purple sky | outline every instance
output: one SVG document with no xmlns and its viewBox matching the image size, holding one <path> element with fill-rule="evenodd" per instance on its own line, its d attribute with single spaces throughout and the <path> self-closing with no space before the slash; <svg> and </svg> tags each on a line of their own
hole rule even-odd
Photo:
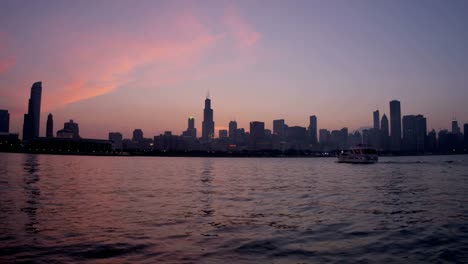
<svg viewBox="0 0 468 264">
<path fill-rule="evenodd" d="M 46 115 L 50 112 L 54 115 L 55 130 L 60 129 L 69 118 L 79 122 L 82 137 L 106 138 L 109 131 L 119 131 L 129 138 L 134 128 L 142 128 L 147 138 L 169 129 L 178 134 L 187 127 L 187 116 L 195 116 L 197 129 L 201 128 L 203 101 L 208 90 L 211 94 L 216 129 L 226 128 L 229 120 L 236 119 L 241 127 L 248 128 L 248 122 L 255 120 L 266 122 L 266 127 L 271 128 L 273 119 L 285 119 L 288 125 L 308 125 L 308 115 L 317 115 L 319 128 L 337 129 L 346 126 L 351 130 L 372 124 L 372 111 L 377 108 L 388 115 L 390 99 L 402 101 L 402 114 L 423 114 L 428 116 L 428 129 L 449 128 L 453 114 L 462 124 L 468 121 L 468 1 L 358 1 L 168 1 L 66 0 L 56 1 L 2 0 L 0 4 L 0 108 L 11 111 L 11 132 L 21 132 L 31 84 L 36 81 L 43 81 L 41 135 L 45 134 Z"/>
</svg>

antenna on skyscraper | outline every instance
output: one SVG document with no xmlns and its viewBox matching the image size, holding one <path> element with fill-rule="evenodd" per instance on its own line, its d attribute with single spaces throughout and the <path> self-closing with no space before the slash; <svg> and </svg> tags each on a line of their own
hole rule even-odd
<svg viewBox="0 0 468 264">
<path fill-rule="evenodd" d="M 206 99 L 210 99 L 210 92 L 208 88 L 206 95 Z"/>
</svg>

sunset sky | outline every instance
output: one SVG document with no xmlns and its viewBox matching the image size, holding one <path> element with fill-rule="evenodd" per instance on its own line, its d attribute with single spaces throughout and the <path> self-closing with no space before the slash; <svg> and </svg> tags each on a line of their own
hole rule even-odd
<svg viewBox="0 0 468 264">
<path fill-rule="evenodd" d="M 248 122 L 256 120 L 266 122 L 266 127 L 271 128 L 273 119 L 285 119 L 288 125 L 308 126 L 308 115 L 317 115 L 319 128 L 337 129 L 346 126 L 351 130 L 372 124 L 372 111 L 378 109 L 389 116 L 389 101 L 395 99 L 402 102 L 402 114 L 425 114 L 428 118 L 428 129 L 450 128 L 451 118 L 455 115 L 461 124 L 468 121 L 468 0 L 435 1 L 346 0 L 338 1 L 172 1 L 62 0 L 58 1 L 0 0 L 0 109 L 10 110 L 11 132 L 21 132 L 31 86 L 36 81 L 43 81 L 41 127 L 40 135 L 45 135 L 46 115 L 54 114 L 55 131 L 62 128 L 65 121 L 72 119 L 79 123 L 81 137 L 106 138 L 109 131 L 119 131 L 129 138 L 134 128 L 142 128 L 146 138 L 170 130 L 177 134 L 186 129 L 188 116 L 194 116 L 200 136 L 204 101 L 207 91 L 211 94 L 216 129 L 226 128 L 229 120 L 235 120 L 248 130 Z"/>
</svg>

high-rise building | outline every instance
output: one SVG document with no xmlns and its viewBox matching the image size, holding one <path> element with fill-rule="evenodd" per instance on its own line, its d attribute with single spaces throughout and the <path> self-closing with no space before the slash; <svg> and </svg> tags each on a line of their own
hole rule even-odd
<svg viewBox="0 0 468 264">
<path fill-rule="evenodd" d="M 401 106 L 399 101 L 395 100 L 394 100 L 390 102 L 390 111 L 391 139 L 391 145 L 390 147 L 392 151 L 400 151 L 401 149 L 401 132 L 402 134 L 401 127 Z"/>
<path fill-rule="evenodd" d="M 377 110 L 373 112 L 373 128 L 377 130 L 380 130 L 380 125 L 379 127 L 380 121 L 380 117 L 379 110 Z"/>
<path fill-rule="evenodd" d="M 188 125 L 187 130 L 183 132 L 183 136 L 186 137 L 190 137 L 194 139 L 196 138 L 197 132 L 196 128 L 195 127 L 195 121 L 194 117 L 190 116 L 188 119 Z"/>
<path fill-rule="evenodd" d="M 31 89 L 30 98 L 28 102 L 28 113 L 24 115 L 23 132 L 23 140 L 26 140 L 39 137 L 40 119 L 41 96 L 42 92 L 42 82 L 37 82 L 32 85 Z"/>
<path fill-rule="evenodd" d="M 318 143 L 317 136 L 317 118 L 314 114 L 313 116 L 310 116 L 309 121 L 308 134 L 310 139 L 310 143 L 313 145 L 315 145 Z"/>
<path fill-rule="evenodd" d="M 390 143 L 389 142 L 389 122 L 387 117 L 385 114 L 382 116 L 380 128 L 381 134 L 381 148 L 386 151 L 389 150 Z"/>
<path fill-rule="evenodd" d="M 47 138 L 51 138 L 55 137 L 53 135 L 53 117 L 51 113 L 50 112 L 47 119 L 46 128 L 46 136 Z"/>
<path fill-rule="evenodd" d="M 319 141 L 322 146 L 327 146 L 329 144 L 330 138 L 330 131 L 326 129 L 320 129 L 319 132 Z"/>
<path fill-rule="evenodd" d="M 427 125 L 426 118 L 421 115 L 408 115 L 403 117 L 403 143 L 402 150 L 413 152 L 423 153 L 425 150 L 425 144 L 427 133 Z"/>
<path fill-rule="evenodd" d="M 142 142 L 143 140 L 143 131 L 140 129 L 134 129 L 133 134 L 132 141 L 138 143 Z"/>
<path fill-rule="evenodd" d="M 213 119 L 213 109 L 211 109 L 211 101 L 209 97 L 205 98 L 204 116 L 202 124 L 202 141 L 207 142 L 214 138 L 214 127 L 215 125 Z"/>
<path fill-rule="evenodd" d="M 250 148 L 253 150 L 258 150 L 262 148 L 262 144 L 264 140 L 265 136 L 265 131 L 264 122 L 252 121 L 254 122 L 250 122 Z"/>
<path fill-rule="evenodd" d="M 286 135 L 286 129 L 285 120 L 283 119 L 279 119 L 277 120 L 273 120 L 273 134 L 278 136 L 280 140 L 284 140 L 284 139 Z"/>
<path fill-rule="evenodd" d="M 452 120 L 452 133 L 457 134 L 458 134 L 462 131 L 460 131 L 460 127 L 458 125 L 458 121 L 456 120 Z"/>
<path fill-rule="evenodd" d="M 112 149 L 115 150 L 122 150 L 123 148 L 123 137 L 121 133 L 117 132 L 109 132 L 109 136 L 108 137 L 109 141 L 111 141 L 112 145 Z"/>
<path fill-rule="evenodd" d="M 465 151 L 468 150 L 468 123 L 465 123 L 464 126 L 464 145 Z"/>
<path fill-rule="evenodd" d="M 9 133 L 9 114 L 8 110 L 0 110 L 0 132 Z"/>
<path fill-rule="evenodd" d="M 236 121 L 230 121 L 229 124 L 229 140 L 231 144 L 235 144 L 236 142 L 237 123 Z"/>
</svg>

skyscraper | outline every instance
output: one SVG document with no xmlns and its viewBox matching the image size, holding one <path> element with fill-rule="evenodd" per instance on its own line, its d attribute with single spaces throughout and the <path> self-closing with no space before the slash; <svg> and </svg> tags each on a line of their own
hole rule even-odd
<svg viewBox="0 0 468 264">
<path fill-rule="evenodd" d="M 41 96 L 42 92 L 42 82 L 37 82 L 32 85 L 30 96 L 28 103 L 28 113 L 24 115 L 23 134 L 23 140 L 26 140 L 34 138 L 39 137 L 40 119 Z"/>
<path fill-rule="evenodd" d="M 51 138 L 55 137 L 53 135 L 53 117 L 51 113 L 50 112 L 47 119 L 46 130 L 46 136 L 47 138 Z"/>
<path fill-rule="evenodd" d="M 457 134 L 458 134 L 462 131 L 460 131 L 460 127 L 458 125 L 458 121 L 454 119 L 453 121 L 452 119 L 452 133 Z"/>
<path fill-rule="evenodd" d="M 425 144 L 427 132 L 427 125 L 426 118 L 421 115 L 408 115 L 403 117 L 403 150 L 411 152 L 416 152 L 420 153 L 424 152 L 425 148 Z"/>
<path fill-rule="evenodd" d="M 400 102 L 396 100 L 394 100 L 390 102 L 390 114 L 391 136 L 391 145 L 390 147 L 392 151 L 400 151 L 401 149 L 401 132 L 402 134 L 401 127 L 401 109 Z"/>
<path fill-rule="evenodd" d="M 464 126 L 464 148 L 467 149 L 468 149 L 468 123 L 465 123 Z"/>
<path fill-rule="evenodd" d="M 318 143 L 317 138 L 317 118 L 314 114 L 313 116 L 310 116 L 310 120 L 308 130 L 310 141 L 310 142 L 312 145 L 316 145 Z"/>
<path fill-rule="evenodd" d="M 265 136 L 265 133 L 264 122 L 263 122 L 253 121 L 255 122 L 250 122 L 250 148 L 253 150 L 258 150 L 262 148 L 262 144 L 264 140 Z"/>
<path fill-rule="evenodd" d="M 211 101 L 209 97 L 207 96 L 205 100 L 204 117 L 202 124 L 202 139 L 204 142 L 208 142 L 210 140 L 214 138 L 214 127 L 215 125 L 213 119 L 213 109 L 211 109 Z"/>
<path fill-rule="evenodd" d="M 188 125 L 187 129 L 183 135 L 186 136 L 188 136 L 195 139 L 197 134 L 197 131 L 195 127 L 195 121 L 194 117 L 190 116 L 188 119 Z"/>
<path fill-rule="evenodd" d="M 381 148 L 384 150 L 389 150 L 389 122 L 387 117 L 385 114 L 382 116 L 380 128 L 381 136 Z"/>
<path fill-rule="evenodd" d="M 377 110 L 373 112 L 373 128 L 377 130 L 380 130 L 380 125 L 379 127 L 380 121 L 380 117 L 379 110 Z"/>
<path fill-rule="evenodd" d="M 0 110 L 0 132 L 9 133 L 9 114 L 8 110 Z"/>
<path fill-rule="evenodd" d="M 141 143 L 143 140 L 143 131 L 140 129 L 134 129 L 133 134 L 132 141 L 137 143 Z"/>
<path fill-rule="evenodd" d="M 229 124 L 229 140 L 231 144 L 235 144 L 236 142 L 237 123 L 236 121 L 230 121 Z"/>
<path fill-rule="evenodd" d="M 285 120 L 283 119 L 279 119 L 277 120 L 273 120 L 273 134 L 276 135 L 282 140 L 285 138 L 286 131 L 285 130 Z"/>
</svg>

